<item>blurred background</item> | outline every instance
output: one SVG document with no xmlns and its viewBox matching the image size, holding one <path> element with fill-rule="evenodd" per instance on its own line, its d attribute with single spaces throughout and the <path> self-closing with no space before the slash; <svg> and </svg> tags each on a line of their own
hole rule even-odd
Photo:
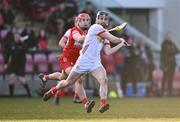
<svg viewBox="0 0 180 122">
<path fill-rule="evenodd" d="M 109 3 L 109 0 L 52 0 L 0 0 L 0 97 L 6 97 L 11 96 L 11 85 L 9 73 L 7 69 L 8 65 L 11 60 L 11 54 L 15 53 L 8 50 L 14 49 L 14 44 L 18 39 L 22 42 L 25 48 L 23 51 L 25 54 L 25 59 L 18 59 L 26 61 L 25 72 L 25 77 L 29 86 L 29 96 L 36 97 L 41 96 L 44 92 L 40 86 L 40 81 L 37 76 L 40 73 L 48 74 L 57 71 L 61 71 L 57 61 L 62 50 L 58 45 L 59 40 L 68 29 L 74 26 L 74 18 L 81 12 L 87 12 L 92 18 L 92 25 L 95 21 L 95 17 L 98 10 L 104 10 L 109 13 L 110 17 L 109 29 L 114 27 L 124 22 L 129 24 L 123 32 L 113 32 L 114 35 L 125 38 L 127 42 L 133 43 L 131 47 L 121 49 L 113 55 L 108 56 L 102 53 L 102 61 L 107 71 L 109 79 L 109 97 L 159 97 L 164 96 L 168 97 L 180 95 L 180 57 L 179 53 L 180 45 L 180 12 L 180 1 L 178 0 L 111 0 Z M 90 76 L 88 74 L 84 80 L 84 85 L 89 96 L 94 96 L 98 95 L 98 86 L 95 80 Z M 15 82 L 14 92 L 14 96 L 26 96 L 26 92 L 20 82 Z M 71 96 L 74 94 L 72 88 L 68 88 L 63 95 L 67 96 Z M 48 82 L 48 88 L 57 83 L 56 81 Z"/>
</svg>

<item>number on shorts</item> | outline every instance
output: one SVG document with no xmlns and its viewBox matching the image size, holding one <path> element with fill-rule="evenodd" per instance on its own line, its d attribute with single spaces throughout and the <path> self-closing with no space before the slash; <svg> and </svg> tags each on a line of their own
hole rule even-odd
<svg viewBox="0 0 180 122">
<path fill-rule="evenodd" d="M 82 51 L 82 53 L 83 55 L 89 46 L 89 43 L 88 45 L 85 45 Z"/>
</svg>

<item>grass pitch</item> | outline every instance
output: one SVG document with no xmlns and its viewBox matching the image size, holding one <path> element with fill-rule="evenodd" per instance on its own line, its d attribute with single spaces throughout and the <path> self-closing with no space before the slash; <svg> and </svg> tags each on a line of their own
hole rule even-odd
<svg viewBox="0 0 180 122">
<path fill-rule="evenodd" d="M 38 98 L 28 99 L 30 98 L 0 98 L 0 122 L 5 121 L 13 121 L 32 122 L 36 121 L 45 122 L 49 122 L 53 121 L 58 122 L 85 122 L 83 121 L 90 122 L 145 122 L 143 121 L 150 122 L 180 122 L 180 97 L 175 98 L 133 98 L 113 99 L 109 99 L 110 106 L 110 110 L 102 114 L 98 112 L 99 103 L 99 99 L 95 99 L 96 103 L 95 107 L 92 112 L 93 113 L 88 114 L 86 113 L 82 104 L 76 104 L 72 103 L 72 98 L 61 98 L 59 106 L 54 106 L 52 100 L 43 103 L 42 99 Z"/>
</svg>

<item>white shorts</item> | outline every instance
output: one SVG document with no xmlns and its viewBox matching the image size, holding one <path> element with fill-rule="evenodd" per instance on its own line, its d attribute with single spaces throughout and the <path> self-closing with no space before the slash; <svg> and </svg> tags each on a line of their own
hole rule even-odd
<svg viewBox="0 0 180 122">
<path fill-rule="evenodd" d="M 94 71 L 96 69 L 102 66 L 103 66 L 100 61 L 88 62 L 90 61 L 84 60 L 80 60 L 78 61 L 77 61 L 72 70 L 77 73 L 81 74 Z"/>
</svg>

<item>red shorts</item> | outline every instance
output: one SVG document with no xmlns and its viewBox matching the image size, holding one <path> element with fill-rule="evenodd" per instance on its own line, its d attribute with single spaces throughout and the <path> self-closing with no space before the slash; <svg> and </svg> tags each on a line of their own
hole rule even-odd
<svg viewBox="0 0 180 122">
<path fill-rule="evenodd" d="M 73 57 L 66 55 L 62 53 L 60 56 L 59 61 L 59 65 L 62 70 L 65 70 L 69 67 L 73 67 L 75 65 L 77 58 L 78 60 L 79 55 L 73 55 Z"/>
</svg>

